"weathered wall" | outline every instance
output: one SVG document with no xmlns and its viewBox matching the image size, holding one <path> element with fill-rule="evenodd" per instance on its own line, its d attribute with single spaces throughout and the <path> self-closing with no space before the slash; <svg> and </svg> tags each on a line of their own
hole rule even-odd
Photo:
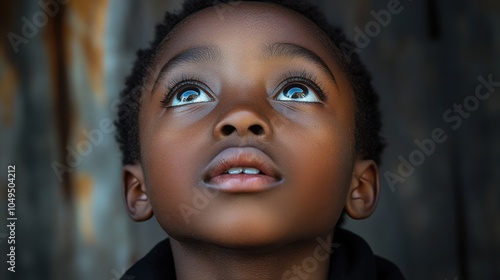
<svg viewBox="0 0 500 280">
<path fill-rule="evenodd" d="M 500 279 L 500 245 L 500 86 L 492 87 L 490 95 L 475 103 L 474 94 L 482 78 L 500 81 L 500 2 L 491 0 L 427 1 L 400 0 L 398 11 L 381 23 L 373 13 L 384 14 L 390 1 L 317 1 L 332 22 L 343 27 L 350 38 L 354 38 L 363 59 L 373 73 L 375 86 L 380 94 L 385 126 L 384 133 L 389 143 L 381 170 L 382 197 L 375 215 L 366 221 L 347 221 L 347 226 L 366 238 L 375 252 L 396 262 L 409 279 Z M 154 24 L 162 18 L 164 11 L 178 6 L 178 1 L 59 0 L 60 4 L 46 11 L 35 1 L 1 1 L 0 13 L 0 168 L 7 175 L 7 164 L 16 164 L 17 170 L 17 273 L 6 273 L 7 229 L 0 229 L 0 275 L 7 275 L 7 279 L 117 279 L 123 270 L 165 236 L 155 221 L 139 224 L 132 223 L 126 215 L 120 193 L 120 157 L 109 123 L 114 117 L 117 95 L 130 68 L 137 48 L 146 46 L 152 38 Z M 431 138 L 435 130 L 442 131 L 447 138 L 425 154 L 420 151 L 415 141 Z M 6 209 L 7 186 L 4 179 L 1 184 L 0 209 Z M 397 171 L 402 159 L 410 162 L 413 168 Z M 464 104 L 464 114 L 454 113 L 455 104 Z M 1 210 L 0 220 L 5 221 L 6 211 Z M 13 45 L 11 33 L 19 35 Z"/>
</svg>

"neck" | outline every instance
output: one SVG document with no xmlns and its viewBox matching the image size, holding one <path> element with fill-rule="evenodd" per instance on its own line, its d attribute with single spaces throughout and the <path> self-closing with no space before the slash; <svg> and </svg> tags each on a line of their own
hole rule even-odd
<svg viewBox="0 0 500 280">
<path fill-rule="evenodd" d="M 250 248 L 227 248 L 212 244 L 196 242 L 180 242 L 171 238 L 170 240 L 175 261 L 176 274 L 178 280 L 195 279 L 293 279 L 325 280 L 328 276 L 332 237 L 329 234 L 313 239 L 271 248 L 260 248 L 256 249 Z"/>
</svg>

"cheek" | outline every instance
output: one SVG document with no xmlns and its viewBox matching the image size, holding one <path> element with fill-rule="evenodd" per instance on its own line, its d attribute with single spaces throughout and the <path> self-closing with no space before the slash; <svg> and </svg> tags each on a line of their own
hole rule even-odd
<svg viewBox="0 0 500 280">
<path fill-rule="evenodd" d="M 343 209 L 351 179 L 352 169 L 354 160 L 353 149 L 353 137 L 349 131 L 345 131 L 332 120 L 316 120 L 315 124 L 308 129 L 291 128 L 285 136 L 289 135 L 283 143 L 283 150 L 294 151 L 286 153 L 288 169 L 293 171 L 287 175 L 294 190 L 293 195 L 288 200 L 297 206 L 291 208 L 292 214 L 313 227 L 333 227 Z M 303 135 L 296 135 L 302 131 Z"/>
<path fill-rule="evenodd" d="M 148 193 L 153 210 L 156 217 L 162 226 L 176 224 L 176 221 L 179 216 L 179 212 L 182 207 L 181 205 L 188 204 L 190 196 L 189 192 L 189 188 L 181 188 L 178 186 L 183 186 L 197 184 L 191 173 L 187 175 L 188 166 L 190 165 L 189 161 L 182 159 L 187 156 L 183 149 L 172 149 L 167 147 L 178 143 L 172 142 L 165 142 L 169 145 L 161 145 L 161 143 L 150 144 L 154 151 L 148 152 L 148 158 L 144 164 L 145 179 L 148 189 Z"/>
<path fill-rule="evenodd" d="M 156 217 L 164 229 L 170 234 L 171 229 L 187 226 L 185 219 L 182 211 L 196 210 L 196 205 L 193 204 L 194 191 L 202 178 L 202 174 L 197 173 L 200 168 L 210 157 L 210 153 L 206 151 L 201 151 L 199 147 L 207 147 L 206 142 L 210 137 L 209 129 L 202 129 L 204 122 L 196 122 L 190 123 L 182 122 L 182 127 L 163 119 L 163 123 L 159 123 L 148 130 L 144 129 L 146 137 L 141 138 L 141 148 L 142 160 L 149 197 Z"/>
</svg>

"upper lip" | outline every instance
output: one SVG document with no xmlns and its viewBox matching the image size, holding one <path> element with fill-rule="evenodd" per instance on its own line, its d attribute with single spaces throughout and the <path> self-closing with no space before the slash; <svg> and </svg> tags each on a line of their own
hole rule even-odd
<svg viewBox="0 0 500 280">
<path fill-rule="evenodd" d="M 259 149 L 252 147 L 232 147 L 224 150 L 214 157 L 207 167 L 207 171 L 205 173 L 205 182 L 215 177 L 226 173 L 228 169 L 236 167 L 249 167 L 258 169 L 262 175 L 266 175 L 280 180 L 280 176 L 274 163 L 264 152 Z"/>
</svg>

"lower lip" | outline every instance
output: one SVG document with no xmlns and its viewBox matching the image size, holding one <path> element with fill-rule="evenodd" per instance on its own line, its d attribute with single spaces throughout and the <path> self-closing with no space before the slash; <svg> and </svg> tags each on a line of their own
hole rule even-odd
<svg viewBox="0 0 500 280">
<path fill-rule="evenodd" d="M 270 176 L 259 174 L 254 175 L 246 174 L 237 174 L 233 175 L 229 174 L 223 174 L 213 178 L 208 182 L 208 186 L 225 192 L 234 193 L 238 193 L 247 192 L 247 193 L 263 191 L 275 187 L 279 181 L 275 178 Z"/>
</svg>

